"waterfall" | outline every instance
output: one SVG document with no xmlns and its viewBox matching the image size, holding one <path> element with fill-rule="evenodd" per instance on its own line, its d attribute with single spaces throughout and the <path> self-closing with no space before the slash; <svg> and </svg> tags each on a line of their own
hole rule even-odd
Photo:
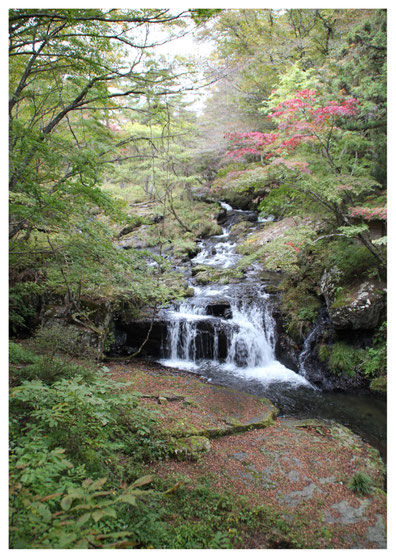
<svg viewBox="0 0 396 558">
<path fill-rule="evenodd" d="M 163 365 L 200 372 L 216 370 L 217 376 L 225 374 L 247 378 L 253 378 L 263 383 L 276 382 L 287 382 L 293 384 L 310 386 L 307 379 L 282 365 L 275 358 L 276 331 L 270 295 L 265 292 L 259 280 L 255 275 L 255 267 L 251 272 L 245 282 L 225 285 L 196 286 L 191 284 L 194 289 L 194 296 L 181 303 L 177 303 L 163 315 L 167 325 L 167 330 L 163 357 L 160 361 Z M 229 241 L 229 228 L 223 227 L 223 234 L 200 242 L 200 252 L 192 261 L 192 265 L 203 264 L 220 269 L 232 268 L 240 257 L 235 250 L 235 244 Z M 222 207 L 229 212 L 233 211 L 228 204 L 222 203 Z"/>
<path fill-rule="evenodd" d="M 331 325 L 326 309 L 322 308 L 319 311 L 318 316 L 315 323 L 309 332 L 304 342 L 303 347 L 298 359 L 299 370 L 299 374 L 306 378 L 308 377 L 313 378 L 324 387 L 330 387 L 331 385 L 324 375 L 321 374 L 317 375 L 320 368 L 315 360 L 315 348 L 324 330 L 331 331 Z"/>
<path fill-rule="evenodd" d="M 316 340 L 317 334 L 320 328 L 319 322 L 316 322 L 306 338 L 304 342 L 303 348 L 299 356 L 298 362 L 299 364 L 299 372 L 302 376 L 306 377 L 307 373 L 306 367 L 306 363 L 307 359 L 311 352 L 311 348 L 313 344 Z"/>
</svg>

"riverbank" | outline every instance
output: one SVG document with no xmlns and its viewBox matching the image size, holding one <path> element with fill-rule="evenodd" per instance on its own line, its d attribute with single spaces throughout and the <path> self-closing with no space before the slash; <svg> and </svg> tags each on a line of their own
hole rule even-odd
<svg viewBox="0 0 396 558">
<path fill-rule="evenodd" d="M 384 466 L 378 452 L 346 428 L 332 421 L 305 420 L 277 417 L 276 409 L 270 401 L 230 388 L 210 384 L 195 375 L 146 363 L 132 361 L 128 363 L 107 363 L 108 375 L 114 380 L 132 382 L 132 389 L 140 394 L 141 405 L 159 411 L 159 428 L 168 435 L 174 451 L 170 459 L 147 465 L 148 471 L 166 479 L 170 472 L 189 486 L 202 477 L 210 478 L 214 491 L 227 491 L 246 496 L 251 506 L 266 505 L 282 517 L 292 532 L 298 531 L 304 548 L 385 548 L 386 496 L 384 492 Z M 373 484 L 370 493 L 361 496 L 349 487 L 362 474 L 371 477 Z M 268 548 L 269 533 L 260 533 L 248 548 Z M 280 546 L 288 544 L 286 535 Z"/>
</svg>

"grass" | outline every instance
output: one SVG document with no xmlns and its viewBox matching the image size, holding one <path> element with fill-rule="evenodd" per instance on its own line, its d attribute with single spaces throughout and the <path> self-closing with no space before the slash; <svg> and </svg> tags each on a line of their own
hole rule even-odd
<svg viewBox="0 0 396 558">
<path fill-rule="evenodd" d="M 357 472 L 352 478 L 348 486 L 352 491 L 356 493 L 360 496 L 364 496 L 369 494 L 372 490 L 373 486 L 373 482 L 370 476 L 362 472 Z"/>
</svg>

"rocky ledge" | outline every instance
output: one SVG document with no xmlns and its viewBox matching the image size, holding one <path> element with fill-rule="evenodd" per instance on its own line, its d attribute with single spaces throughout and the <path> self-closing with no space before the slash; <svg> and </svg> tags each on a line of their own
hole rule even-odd
<svg viewBox="0 0 396 558">
<path fill-rule="evenodd" d="M 306 548 L 344 548 L 373 549 L 386 548 L 386 496 L 384 490 L 385 468 L 377 450 L 365 443 L 348 429 L 332 421 L 299 420 L 277 416 L 277 411 L 270 401 L 227 388 L 206 383 L 195 375 L 154 365 L 136 364 L 110 364 L 109 373 L 114 379 L 130 381 L 144 404 L 159 411 L 160 415 L 159 427 L 169 443 L 169 460 L 150 465 L 159 476 L 169 476 L 169 471 L 193 482 L 203 475 L 211 477 L 215 490 L 228 490 L 246 497 L 252 505 L 264 505 L 281 514 L 294 530 L 298 528 Z M 355 492 L 361 478 L 369 479 L 366 493 Z M 261 548 L 259 537 L 252 548 Z"/>
</svg>

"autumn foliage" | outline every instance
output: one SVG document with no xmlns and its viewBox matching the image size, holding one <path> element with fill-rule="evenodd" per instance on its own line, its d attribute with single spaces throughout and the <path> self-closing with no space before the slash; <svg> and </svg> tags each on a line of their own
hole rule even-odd
<svg viewBox="0 0 396 558">
<path fill-rule="evenodd" d="M 253 132 L 245 132 L 241 133 L 235 132 L 226 134 L 226 138 L 230 141 L 232 148 L 226 154 L 229 158 L 238 159 L 246 155 L 258 155 L 266 160 L 275 158 L 293 151 L 302 143 L 322 141 L 322 136 L 331 132 L 336 126 L 337 120 L 343 117 L 353 117 L 358 114 L 357 99 L 349 98 L 342 100 L 330 100 L 325 103 L 320 99 L 316 90 L 303 89 L 297 90 L 291 98 L 281 102 L 273 108 L 267 118 L 276 124 L 277 130 L 271 133 Z M 300 171 L 307 172 L 307 165 L 300 165 Z"/>
</svg>

